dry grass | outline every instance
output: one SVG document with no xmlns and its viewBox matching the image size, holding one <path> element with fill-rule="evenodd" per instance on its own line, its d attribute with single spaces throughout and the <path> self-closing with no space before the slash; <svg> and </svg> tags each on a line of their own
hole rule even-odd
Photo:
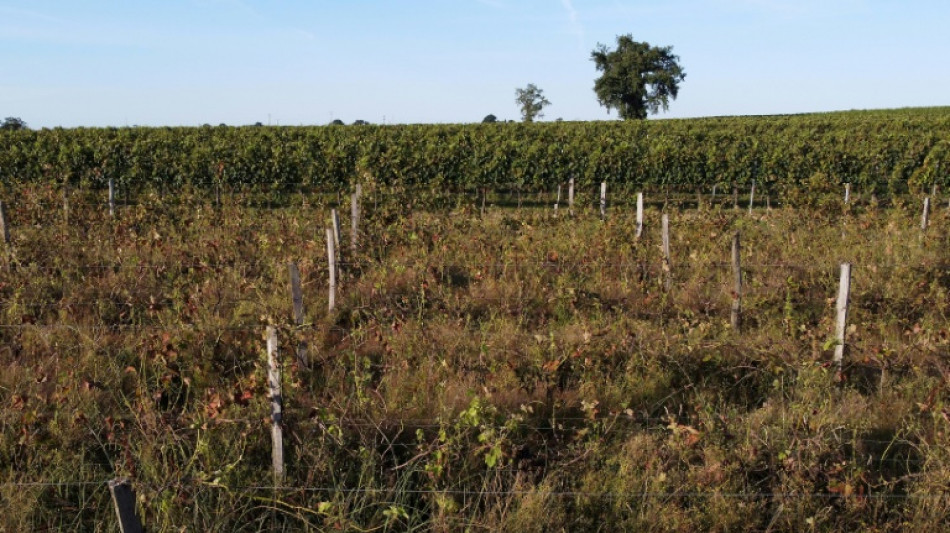
<svg viewBox="0 0 950 533">
<path fill-rule="evenodd" d="M 674 286 L 663 291 L 657 210 L 648 210 L 645 236 L 637 241 L 632 213 L 613 210 L 605 224 L 583 209 L 574 218 L 539 210 L 491 209 L 483 219 L 473 206 L 403 213 L 404 201 L 388 200 L 368 209 L 360 253 L 353 257 L 345 240 L 339 309 L 327 312 L 324 230 L 331 205 L 317 197 L 270 210 L 204 203 L 196 198 L 144 198 L 111 221 L 100 206 L 74 201 L 68 222 L 51 214 L 57 191 L 24 189 L 6 202 L 14 240 L 4 251 L 0 291 L 0 458 L 2 530 L 114 528 L 106 487 L 94 484 L 120 475 L 132 478 L 142 499 L 138 507 L 150 530 L 508 530 L 789 531 L 937 529 L 947 528 L 948 330 L 950 219 L 938 212 L 924 234 L 910 208 L 778 209 L 747 214 L 729 209 L 671 210 Z M 271 483 L 262 324 L 279 325 L 284 365 L 288 490 L 265 490 Z M 830 364 L 839 261 L 855 263 L 847 362 L 840 376 Z M 729 327 L 730 290 L 729 245 L 736 230 L 742 234 L 745 287 L 742 331 Z M 307 314 L 305 327 L 292 326 L 287 270 L 289 260 L 300 265 Z M 312 367 L 299 366 L 291 354 L 300 341 L 307 344 Z"/>
</svg>

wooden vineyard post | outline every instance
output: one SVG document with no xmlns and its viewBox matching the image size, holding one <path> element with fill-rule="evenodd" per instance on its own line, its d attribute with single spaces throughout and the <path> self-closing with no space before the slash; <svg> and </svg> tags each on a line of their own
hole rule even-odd
<svg viewBox="0 0 950 533">
<path fill-rule="evenodd" d="M 269 399 L 271 410 L 272 461 L 275 484 L 279 486 L 283 480 L 284 474 L 282 419 L 282 407 L 281 373 L 277 351 L 277 334 L 274 326 L 267 326 L 266 335 L 268 367 L 268 377 Z"/>
<path fill-rule="evenodd" d="M 740 257 L 740 235 L 737 231 L 734 235 L 732 243 L 732 264 L 734 276 L 734 282 L 733 297 L 730 322 L 733 329 L 738 329 L 740 322 L 741 306 L 742 284 L 742 279 Z"/>
<path fill-rule="evenodd" d="M 637 195 L 636 208 L 636 231 L 635 235 L 638 240 L 641 237 L 643 229 L 643 222 L 644 218 L 643 207 L 643 193 L 639 192 Z"/>
<path fill-rule="evenodd" d="M 606 197 L 607 183 L 602 181 L 600 192 L 600 210 L 601 220 L 604 221 L 606 220 Z"/>
<path fill-rule="evenodd" d="M 335 304 L 337 285 L 337 267 L 335 259 L 334 240 L 332 229 L 326 229 L 327 249 L 327 255 L 329 278 L 328 309 L 331 313 L 335 308 Z"/>
<path fill-rule="evenodd" d="M 10 236 L 9 227 L 5 215 L 4 205 L 1 199 L 0 202 L 0 237 L 2 237 L 4 244 L 9 244 L 10 240 Z"/>
<path fill-rule="evenodd" d="M 483 219 L 484 218 L 486 203 L 487 190 L 483 186 L 482 191 L 481 204 L 480 215 Z"/>
<path fill-rule="evenodd" d="M 68 224 L 69 216 L 69 193 L 68 186 L 64 185 L 63 192 L 63 219 L 65 224 Z"/>
<path fill-rule="evenodd" d="M 924 199 L 924 201 L 920 227 L 922 231 L 928 228 L 929 220 L 930 198 L 928 197 Z"/>
<path fill-rule="evenodd" d="M 672 284 L 671 260 L 670 247 L 669 224 L 668 214 L 664 213 L 662 216 L 662 238 L 663 260 L 663 269 L 665 276 L 664 288 L 667 292 L 671 290 Z"/>
<path fill-rule="evenodd" d="M 144 531 L 140 520 L 135 511 L 135 494 L 128 479 L 114 479 L 108 482 L 109 489 L 116 512 L 119 524 L 120 533 L 143 533 Z"/>
<path fill-rule="evenodd" d="M 333 258 L 338 268 L 339 268 L 340 256 L 340 240 L 341 228 L 339 215 L 337 209 L 331 209 L 331 216 L 332 234 L 336 252 L 336 256 Z"/>
<path fill-rule="evenodd" d="M 736 210 L 738 209 L 738 187 L 736 183 L 733 183 L 733 209 Z"/>
<path fill-rule="evenodd" d="M 715 203 L 716 196 L 718 184 L 714 184 L 712 189 L 711 200 L 711 205 Z"/>
<path fill-rule="evenodd" d="M 850 202 L 851 190 L 851 186 L 850 182 L 845 184 L 844 199 L 844 204 L 848 205 Z"/>
<path fill-rule="evenodd" d="M 295 325 L 299 328 L 304 325 L 304 313 L 302 289 L 298 265 L 294 262 L 289 262 L 288 266 L 291 288 L 291 293 Z M 296 348 L 296 355 L 298 364 L 301 369 L 308 367 L 307 346 L 305 342 L 299 341 Z"/>
<path fill-rule="evenodd" d="M 836 344 L 833 360 L 838 370 L 841 370 L 846 347 L 845 342 L 849 304 L 849 300 L 851 276 L 851 263 L 842 263 L 840 272 L 839 291 L 837 299 L 836 308 L 837 315 L 835 336 Z"/>
<path fill-rule="evenodd" d="M 750 192 L 749 201 L 748 211 L 751 216 L 751 213 L 752 215 L 755 192 L 755 181 L 753 180 Z"/>
<path fill-rule="evenodd" d="M 574 195 L 574 177 L 571 177 L 569 181 L 568 192 L 568 200 L 569 214 L 573 215 Z"/>
<path fill-rule="evenodd" d="M 359 204 L 361 191 L 361 186 L 357 184 L 356 191 L 351 196 L 351 249 L 354 254 L 357 250 L 358 244 L 358 231 L 360 219 L 360 208 Z"/>
<path fill-rule="evenodd" d="M 562 187 L 560 183 L 557 185 L 556 200 L 554 204 L 554 212 L 555 216 L 557 215 L 560 201 L 561 201 L 561 195 Z"/>
<path fill-rule="evenodd" d="M 115 197 L 114 180 L 110 178 L 108 181 L 108 199 L 109 213 L 110 217 L 114 217 L 115 209 Z"/>
</svg>

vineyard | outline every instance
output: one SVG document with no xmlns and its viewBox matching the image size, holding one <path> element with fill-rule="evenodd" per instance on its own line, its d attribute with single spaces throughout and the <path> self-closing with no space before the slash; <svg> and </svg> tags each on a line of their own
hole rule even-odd
<svg viewBox="0 0 950 533">
<path fill-rule="evenodd" d="M 652 180 L 641 224 L 635 215 L 635 189 L 650 171 L 612 143 L 579 168 L 581 144 L 602 142 L 599 125 L 355 129 L 31 131 L 1 151 L 4 173 L 16 168 L 2 194 L 7 239 L 0 255 L 0 530 L 118 530 L 108 482 L 127 477 L 137 495 L 133 511 L 149 531 L 701 530 L 828 531 L 945 530 L 950 520 L 950 219 L 944 197 L 921 224 L 921 195 L 931 191 L 947 115 L 844 116 L 832 120 L 872 120 L 874 132 L 825 131 L 813 118 L 748 119 L 744 135 L 775 127 L 805 142 L 809 128 L 823 142 L 841 139 L 834 156 L 809 158 L 789 144 L 788 169 L 852 177 L 855 186 L 846 204 L 837 182 L 793 207 L 768 157 L 780 142 L 761 140 L 760 196 L 748 205 L 752 173 L 729 155 L 698 194 L 667 194 Z M 503 172 L 522 170 L 523 197 L 506 181 L 505 190 L 484 190 L 504 173 L 489 162 L 473 183 L 454 182 L 470 154 L 452 156 L 434 147 L 457 146 L 459 139 L 529 132 L 539 159 L 514 158 Z M 680 135 L 692 140 L 669 148 L 678 155 L 713 137 L 726 120 L 610 127 L 629 129 L 630 136 Z M 413 161 L 366 158 L 387 136 L 426 136 Z M 841 262 L 852 266 L 846 340 L 836 338 L 836 296 Z M 844 170 L 822 167 L 860 143 L 894 141 L 877 168 L 857 151 Z M 296 149 L 333 140 L 352 149 L 346 163 Z M 611 190 L 602 216 L 595 179 L 627 175 L 629 189 Z M 565 172 L 577 171 L 577 194 L 573 206 L 553 192 Z M 302 186 L 336 186 L 362 175 L 353 213 L 350 196 Z M 245 179 L 298 187 L 292 195 L 245 190 Z M 591 128 L 591 136 L 573 134 L 563 153 L 544 140 L 570 128 Z M 473 189 L 455 194 L 401 182 L 444 176 L 439 183 Z M 737 293 L 731 244 L 740 235 L 742 293 Z M 198 180 L 229 180 L 221 195 L 197 188 Z M 222 156 L 218 143 L 268 156 Z M 168 176 L 170 188 L 139 186 L 145 176 Z M 275 427 L 282 432 L 282 472 L 275 472 Z M 673 178 L 700 188 L 684 164 Z M 333 209 L 343 221 L 331 254 Z M 112 207 L 104 194 L 104 181 L 118 183 Z M 747 179 L 740 198 L 723 184 Z M 269 354 L 283 392 L 274 395 Z M 732 311 L 741 297 L 741 319 L 733 326 Z M 845 354 L 840 368 L 832 361 L 839 345 Z"/>
<path fill-rule="evenodd" d="M 85 129 L 0 132 L 0 179 L 5 187 L 25 183 L 66 185 L 78 188 L 103 188 L 110 178 L 123 190 L 173 193 L 190 188 L 239 190 L 248 187 L 276 193 L 303 188 L 335 191 L 361 181 L 401 187 L 425 186 L 441 190 L 508 189 L 530 192 L 546 191 L 572 177 L 582 186 L 592 186 L 606 180 L 616 189 L 673 188 L 683 191 L 733 186 L 748 188 L 753 182 L 776 199 L 791 200 L 847 182 L 876 195 L 913 193 L 950 185 L 950 108 L 922 108 L 890 111 L 852 112 L 791 116 L 582 123 L 371 126 L 349 127 L 238 127 Z"/>
</svg>

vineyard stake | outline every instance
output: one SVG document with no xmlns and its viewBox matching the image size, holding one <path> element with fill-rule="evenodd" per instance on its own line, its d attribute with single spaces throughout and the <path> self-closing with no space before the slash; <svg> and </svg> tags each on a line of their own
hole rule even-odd
<svg viewBox="0 0 950 533">
<path fill-rule="evenodd" d="M 571 177 L 569 181 L 568 196 L 569 214 L 573 215 L 574 195 L 574 177 Z"/>
<path fill-rule="evenodd" d="M 851 184 L 846 182 L 845 186 L 844 197 L 844 203 L 849 205 L 850 201 L 851 189 Z"/>
<path fill-rule="evenodd" d="M 711 200 L 711 204 L 714 204 L 716 196 L 718 184 L 714 184 L 712 190 Z"/>
<path fill-rule="evenodd" d="M 115 207 L 114 184 L 114 180 L 110 178 L 108 181 L 108 199 L 109 213 L 110 217 L 114 216 Z"/>
<path fill-rule="evenodd" d="M 331 209 L 331 219 L 333 238 L 336 251 L 336 257 L 334 258 L 337 264 L 340 262 L 340 240 L 341 228 L 339 214 L 336 209 Z"/>
<path fill-rule="evenodd" d="M 334 242 L 333 234 L 331 229 L 327 229 L 326 232 L 329 281 L 328 308 L 331 313 L 335 307 L 335 300 L 337 285 L 337 267 L 335 259 Z"/>
<path fill-rule="evenodd" d="M 560 183 L 559 183 L 557 187 L 556 200 L 554 206 L 554 212 L 555 216 L 557 215 L 559 204 L 561 200 L 561 193 L 562 187 Z"/>
<path fill-rule="evenodd" d="M 0 234 L 2 234 L 4 244 L 9 244 L 10 240 L 10 234 L 8 225 L 6 220 L 4 206 L 2 200 L 0 200 Z"/>
<path fill-rule="evenodd" d="M 135 511 L 135 493 L 128 479 L 110 479 L 108 486 L 116 512 L 119 524 L 120 533 L 143 533 L 144 531 L 140 520 Z"/>
<path fill-rule="evenodd" d="M 748 211 L 750 215 L 752 214 L 753 206 L 755 191 L 755 182 L 753 179 L 752 185 L 750 190 L 749 203 Z"/>
<path fill-rule="evenodd" d="M 849 299 L 851 276 L 851 263 L 842 263 L 840 273 L 839 290 L 836 307 L 837 314 L 835 338 L 836 342 L 834 357 L 834 362 L 838 370 L 841 370 L 846 347 L 845 341 L 849 303 Z"/>
<path fill-rule="evenodd" d="M 636 238 L 638 239 L 641 237 L 643 228 L 643 193 L 639 192 L 637 195 L 636 212 Z"/>
<path fill-rule="evenodd" d="M 733 183 L 733 198 L 734 202 L 733 209 L 736 210 L 738 209 L 738 187 L 736 183 Z"/>
<path fill-rule="evenodd" d="M 356 192 L 351 195 L 351 236 L 350 243 L 352 252 L 355 254 L 357 250 L 358 242 L 358 230 L 360 213 L 359 208 L 359 186 Z"/>
<path fill-rule="evenodd" d="M 269 399 L 271 410 L 272 461 L 275 484 L 279 486 L 284 477 L 282 421 L 282 407 L 281 374 L 277 351 L 277 334 L 274 326 L 268 326 L 266 330 L 267 346 Z"/>
<path fill-rule="evenodd" d="M 600 198 L 600 206 L 601 220 L 605 222 L 606 216 L 606 195 L 607 185 L 606 181 L 601 183 Z"/>
<path fill-rule="evenodd" d="M 64 223 L 68 223 L 69 215 L 69 200 L 68 202 L 69 194 L 68 185 L 64 185 L 63 192 L 63 209 Z"/>
<path fill-rule="evenodd" d="M 742 288 L 742 279 L 740 259 L 740 232 L 735 232 L 732 243 L 732 264 L 734 275 L 734 282 L 733 299 L 731 311 L 731 325 L 734 329 L 738 330 L 740 322 Z"/>
<path fill-rule="evenodd" d="M 928 226 L 929 218 L 930 198 L 928 197 L 924 199 L 923 209 L 920 226 L 921 230 L 926 230 Z"/>
<path fill-rule="evenodd" d="M 295 325 L 300 329 L 304 324 L 304 316 L 303 297 L 299 270 L 296 262 L 289 262 L 288 266 L 291 288 L 291 293 Z M 305 342 L 299 340 L 296 350 L 297 361 L 301 368 L 308 368 L 307 346 Z"/>
<path fill-rule="evenodd" d="M 665 273 L 665 280 L 664 287 L 667 292 L 671 290 L 672 284 L 671 261 L 670 247 L 669 224 L 669 219 L 668 214 L 664 213 L 662 216 L 662 237 L 663 259 L 663 269 Z"/>
</svg>

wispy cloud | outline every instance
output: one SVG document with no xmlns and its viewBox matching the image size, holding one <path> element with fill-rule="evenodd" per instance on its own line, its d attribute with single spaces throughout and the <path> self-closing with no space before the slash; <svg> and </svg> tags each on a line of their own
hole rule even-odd
<svg viewBox="0 0 950 533">
<path fill-rule="evenodd" d="M 570 33 L 576 36 L 578 40 L 578 45 L 580 49 L 584 48 L 585 28 L 580 22 L 578 12 L 574 7 L 571 0 L 561 0 L 562 5 L 567 13 L 570 25 Z"/>
</svg>

